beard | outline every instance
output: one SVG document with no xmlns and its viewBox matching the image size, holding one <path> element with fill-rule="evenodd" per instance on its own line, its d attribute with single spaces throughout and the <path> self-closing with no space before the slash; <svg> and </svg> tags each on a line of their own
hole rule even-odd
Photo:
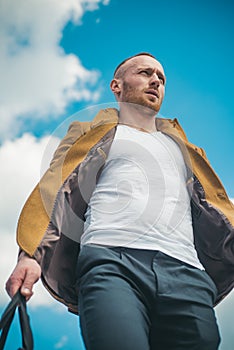
<svg viewBox="0 0 234 350">
<path fill-rule="evenodd" d="M 148 113 L 152 114 L 152 111 L 157 113 L 160 109 L 162 102 L 163 101 L 159 98 L 155 103 L 155 99 L 151 101 L 149 97 L 145 94 L 144 89 L 143 91 L 130 87 L 124 80 L 123 85 L 122 98 L 122 102 L 134 104 L 139 106 L 139 108 L 141 107 L 148 111 Z"/>
</svg>

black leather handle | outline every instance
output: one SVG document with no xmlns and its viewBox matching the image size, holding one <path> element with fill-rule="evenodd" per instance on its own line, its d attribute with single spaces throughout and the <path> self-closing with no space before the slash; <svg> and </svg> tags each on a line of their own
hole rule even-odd
<svg viewBox="0 0 234 350">
<path fill-rule="evenodd" d="M 15 314 L 16 309 L 18 308 L 19 314 L 20 325 L 22 338 L 22 347 L 18 350 L 33 350 L 33 339 L 32 330 L 31 330 L 29 317 L 27 313 L 26 301 L 24 295 L 23 297 L 19 290 L 14 296 L 6 308 L 2 315 L 0 322 L 1 337 L 0 338 L 0 350 L 4 349 L 5 344 L 9 330 Z"/>
</svg>

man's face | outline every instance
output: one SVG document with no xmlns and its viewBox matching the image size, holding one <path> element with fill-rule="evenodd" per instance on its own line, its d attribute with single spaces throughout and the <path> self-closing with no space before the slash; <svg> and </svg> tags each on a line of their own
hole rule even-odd
<svg viewBox="0 0 234 350">
<path fill-rule="evenodd" d="M 135 57 L 124 63 L 123 67 L 124 69 L 124 74 L 119 78 L 120 83 L 119 86 L 118 101 L 132 103 L 144 106 L 149 108 L 157 113 L 161 106 L 164 97 L 165 87 L 165 76 L 163 68 L 161 64 L 156 60 L 149 56 L 143 55 Z"/>
</svg>

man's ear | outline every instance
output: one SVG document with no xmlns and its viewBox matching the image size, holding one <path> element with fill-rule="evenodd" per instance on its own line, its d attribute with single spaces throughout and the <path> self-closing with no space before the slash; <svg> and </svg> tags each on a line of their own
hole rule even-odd
<svg viewBox="0 0 234 350">
<path fill-rule="evenodd" d="M 110 87 L 113 93 L 117 96 L 119 96 L 121 92 L 122 84 L 121 85 L 121 80 L 119 79 L 114 78 L 111 82 L 110 85 Z"/>
</svg>

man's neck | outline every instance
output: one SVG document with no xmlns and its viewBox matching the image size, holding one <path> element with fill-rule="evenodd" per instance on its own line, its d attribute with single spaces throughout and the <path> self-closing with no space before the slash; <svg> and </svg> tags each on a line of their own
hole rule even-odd
<svg viewBox="0 0 234 350">
<path fill-rule="evenodd" d="M 122 105 L 120 106 L 119 117 L 119 123 L 122 124 L 128 125 L 151 133 L 157 131 L 156 126 L 155 120 L 155 116 L 156 112 L 153 111 L 146 107 L 138 106 L 132 106 L 128 104 L 129 105 Z"/>
</svg>

